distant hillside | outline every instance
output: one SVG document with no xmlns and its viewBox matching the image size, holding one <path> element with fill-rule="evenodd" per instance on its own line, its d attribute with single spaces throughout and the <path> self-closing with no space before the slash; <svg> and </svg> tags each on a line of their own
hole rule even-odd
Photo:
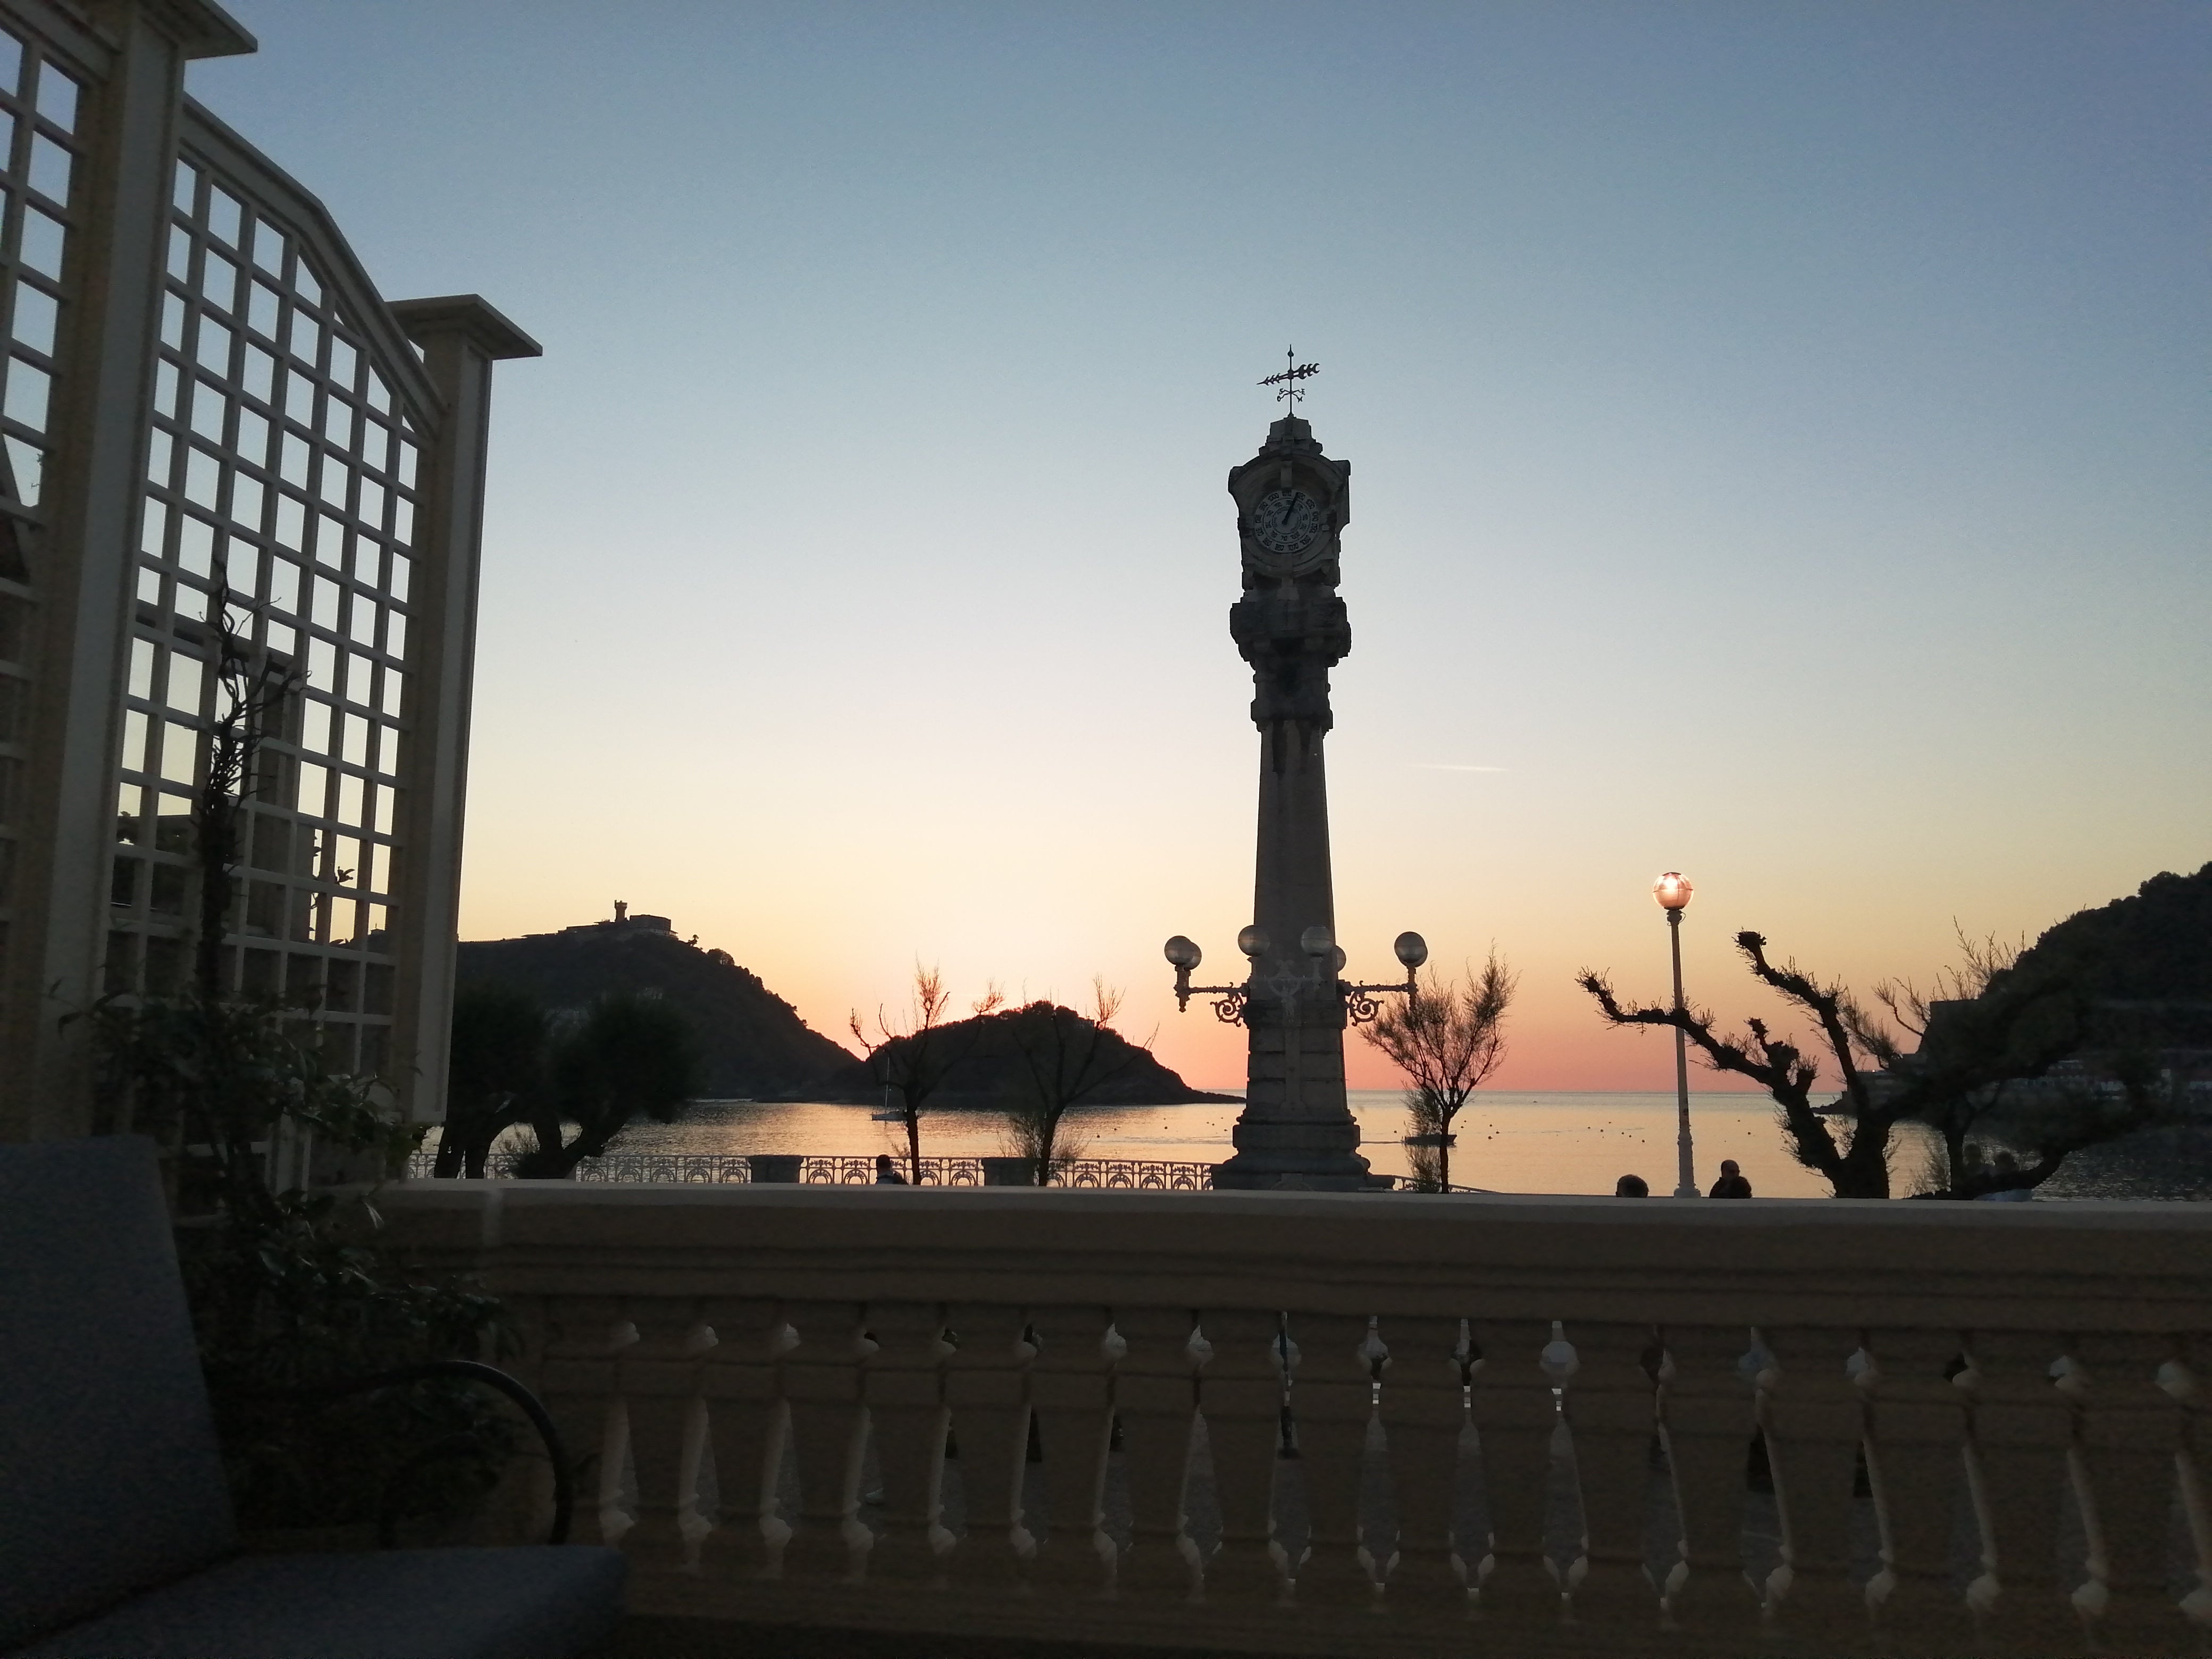
<svg viewBox="0 0 2212 1659">
<path fill-rule="evenodd" d="M 1996 981 L 1991 995 L 2024 985 L 2051 984 L 2073 988 L 2089 999 L 2080 1059 L 2094 1068 L 2121 1052 L 2156 1054 L 2161 1065 L 2200 1075 L 2212 1066 L 2212 864 L 2191 875 L 2161 873 L 2143 883 L 2136 895 L 2073 915 L 2046 930 Z M 1931 1006 L 1932 1022 L 1923 1048 L 1942 1048 L 1954 1011 L 1967 1005 L 1945 1002 Z"/>
<path fill-rule="evenodd" d="M 991 1109 L 1017 1103 L 1026 1097 L 1031 1085 L 1014 1045 L 1012 1024 L 1020 1011 L 1011 1010 L 960 1021 L 945 1026 L 939 1041 L 948 1045 L 946 1052 L 967 1052 L 966 1056 L 929 1100 L 930 1109 Z M 1192 1089 L 1178 1074 L 1109 1029 L 1105 1035 L 1103 1067 L 1116 1073 L 1095 1092 L 1085 1096 L 1082 1105 L 1176 1104 L 1205 1102 L 1233 1102 L 1240 1097 Z"/>
<path fill-rule="evenodd" d="M 860 1059 L 806 1024 L 794 1008 L 720 950 L 704 949 L 676 937 L 665 917 L 629 915 L 619 906 L 617 919 L 519 939 L 460 943 L 458 973 L 462 982 L 497 982 L 527 991 L 552 1008 L 582 1007 L 610 990 L 655 990 L 686 1016 L 702 1043 L 707 1097 L 877 1102 L 882 1089 Z M 930 1102 L 933 1107 L 988 1108 L 1016 1097 L 1024 1086 L 1000 1017 L 981 1034 L 974 1054 Z M 1235 1098 L 1196 1091 L 1146 1054 L 1090 1099 L 1099 1104 L 1167 1104 Z"/>
<path fill-rule="evenodd" d="M 2203 1064 L 2212 1057 L 2212 863 L 2191 875 L 2162 872 L 2142 884 L 2136 895 L 2075 914 L 2047 930 L 2015 964 L 2015 975 L 2055 969 L 2078 975 L 2098 1003 L 2092 1026 L 2093 1048 L 2165 1050 L 2167 1063 Z"/>
<path fill-rule="evenodd" d="M 868 1081 L 859 1060 L 844 1048 L 808 1027 L 793 1007 L 723 951 L 702 949 L 676 938 L 664 918 L 641 916 L 504 940 L 460 943 L 458 971 L 463 982 L 496 981 L 531 992 L 552 1008 L 583 1006 L 606 991 L 656 990 L 690 1020 L 702 1049 L 707 1096 L 765 1099 L 865 1097 Z"/>
<path fill-rule="evenodd" d="M 2078 913 L 2048 929 L 2021 959 L 2019 968 L 2027 970 L 2061 958 L 2087 968 L 2095 994 L 2121 1000 L 2212 1000 L 2212 863 L 2190 876 L 2160 873 L 2142 884 L 2136 895 Z"/>
</svg>

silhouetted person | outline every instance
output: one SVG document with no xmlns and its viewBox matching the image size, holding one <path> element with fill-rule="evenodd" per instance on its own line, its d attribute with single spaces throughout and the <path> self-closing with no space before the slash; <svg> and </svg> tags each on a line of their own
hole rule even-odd
<svg viewBox="0 0 2212 1659">
<path fill-rule="evenodd" d="M 877 1155 L 875 1184 L 908 1184 L 905 1177 L 896 1169 L 889 1154 L 884 1153 Z"/>
<path fill-rule="evenodd" d="M 1723 1160 L 1720 1176 L 1711 1189 L 1709 1196 L 1714 1199 L 1748 1199 L 1753 1195 L 1751 1183 L 1741 1173 L 1736 1160 Z"/>
<path fill-rule="evenodd" d="M 1644 1198 L 1650 1195 L 1647 1182 L 1641 1176 L 1632 1174 L 1625 1174 L 1618 1179 L 1613 1196 Z"/>
</svg>

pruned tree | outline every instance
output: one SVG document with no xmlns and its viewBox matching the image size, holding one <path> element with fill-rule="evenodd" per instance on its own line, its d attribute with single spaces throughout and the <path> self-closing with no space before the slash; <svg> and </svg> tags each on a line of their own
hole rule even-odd
<svg viewBox="0 0 2212 1659">
<path fill-rule="evenodd" d="M 1989 969 L 1984 994 L 1974 1000 L 1973 1036 L 1923 1064 L 1905 1065 L 1895 1037 L 1839 982 L 1824 982 L 1790 963 L 1774 963 L 1765 936 L 1746 930 L 1734 939 L 1753 975 L 1812 1020 L 1841 1094 L 1838 1115 L 1816 1110 L 1812 1097 L 1823 1075 L 1822 1060 L 1759 1018 L 1747 1018 L 1743 1037 L 1723 1036 L 1707 1009 L 1622 1003 L 1605 975 L 1584 969 L 1576 981 L 1595 1000 L 1608 1024 L 1679 1029 L 1711 1068 L 1749 1078 L 1766 1090 L 1779 1109 L 1786 1146 L 1798 1163 L 1826 1177 L 1837 1197 L 1884 1198 L 1891 1195 L 1889 1161 L 1894 1128 L 1902 1121 L 1923 1121 L 1942 1128 L 1969 1101 L 2016 1082 L 2043 1077 L 2081 1047 L 2088 1000 L 2079 981 L 2063 973 L 2032 979 Z M 2008 1171 L 1990 1186 L 2032 1186 L 2048 1177 L 2068 1154 L 2154 1121 L 2160 1109 L 2155 1092 L 2141 1076 L 2124 1085 L 2118 1109 L 2062 1112 L 2020 1127 L 2036 1142 L 2033 1168 Z M 1908 1010 L 1909 996 L 1893 991 Z"/>
<path fill-rule="evenodd" d="M 1822 984 L 1791 963 L 1778 966 L 1767 957 L 1767 940 L 1753 931 L 1738 933 L 1735 941 L 1753 975 L 1812 1018 L 1837 1069 L 1838 1080 L 1850 1106 L 1852 1127 L 1840 1146 L 1826 1119 L 1814 1106 L 1811 1096 L 1821 1076 L 1820 1064 L 1756 1016 L 1748 1019 L 1742 1039 L 1720 1036 L 1709 1010 L 1621 1004 L 1606 977 L 1585 969 L 1576 979 L 1596 1000 L 1603 1018 L 1614 1026 L 1668 1026 L 1681 1030 L 1711 1068 L 1750 1078 L 1766 1090 L 1780 1109 L 1785 1139 L 1795 1158 L 1827 1179 L 1837 1196 L 1880 1198 L 1889 1196 L 1888 1152 L 1892 1127 L 1903 1115 L 1893 1098 L 1879 1101 L 1861 1064 L 1867 1057 L 1854 1035 L 1866 1020 L 1841 984 Z"/>
<path fill-rule="evenodd" d="M 1518 982 L 1493 946 L 1481 970 L 1470 969 L 1467 986 L 1430 979 L 1359 1030 L 1364 1040 L 1387 1055 L 1407 1079 L 1406 1100 L 1415 1135 L 1437 1137 L 1432 1182 L 1437 1190 L 1450 1190 L 1449 1150 L 1454 1121 L 1472 1095 L 1495 1070 L 1507 1051 L 1503 1026 Z M 1430 1185 L 1431 1179 L 1421 1166 L 1431 1162 L 1416 1147 L 1416 1186 Z"/>
<path fill-rule="evenodd" d="M 1068 1144 L 1061 1126 L 1067 1112 L 1143 1061 L 1151 1051 L 1151 1041 L 1133 1045 L 1111 1028 L 1124 998 L 1099 975 L 1093 980 L 1092 1012 L 1087 1015 L 1044 999 L 999 1016 L 1008 1045 L 1018 1058 L 1026 1088 L 1006 1109 L 1012 1154 L 1032 1159 L 1036 1184 L 1044 1187 L 1081 1149 Z"/>
<path fill-rule="evenodd" d="M 625 1126 L 640 1118 L 670 1122 L 697 1092 L 701 1071 L 698 1043 L 684 1016 L 655 994 L 623 991 L 601 997 L 571 1028 L 556 1036 L 547 1060 L 548 1085 L 532 1097 L 527 1119 L 537 1143 L 517 1161 L 516 1175 L 526 1178 L 567 1178 L 584 1158 L 602 1156 Z M 574 1139 L 563 1137 L 568 1123 L 578 1129 Z"/>
<path fill-rule="evenodd" d="M 435 1176 L 482 1178 L 491 1145 L 506 1128 L 526 1121 L 547 1082 L 549 1016 L 536 997 L 519 988 L 495 982 L 472 982 L 459 986 L 454 995 L 450 1036 L 446 1115 L 432 1170 Z"/>
<path fill-rule="evenodd" d="M 971 1006 L 976 1023 L 946 1021 L 951 999 L 945 988 L 939 968 L 924 968 L 917 962 L 915 970 L 911 1008 L 902 1022 L 895 1024 L 879 1005 L 876 1020 L 877 1038 L 870 1040 L 858 1010 L 850 1012 L 849 1027 L 862 1049 L 874 1077 L 889 1094 L 896 1091 L 907 1150 L 909 1181 L 917 1185 L 921 1181 L 921 1119 L 930 1101 L 956 1069 L 973 1054 L 984 1030 L 980 1018 L 994 1012 L 1004 1001 L 1003 993 L 994 984 Z"/>
</svg>

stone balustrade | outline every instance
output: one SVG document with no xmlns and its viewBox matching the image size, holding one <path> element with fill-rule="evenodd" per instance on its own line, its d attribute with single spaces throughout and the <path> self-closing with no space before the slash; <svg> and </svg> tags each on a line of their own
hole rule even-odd
<svg viewBox="0 0 2212 1659">
<path fill-rule="evenodd" d="M 635 1607 L 729 1618 L 1294 1653 L 1621 1652 L 2197 1652 L 2212 1625 L 2212 1532 L 2201 1466 L 2212 1451 L 2212 1206 L 2183 1204 L 1701 1203 L 1553 1198 L 410 1182 L 380 1198 L 392 1233 L 431 1266 L 478 1272 L 518 1314 L 521 1362 L 597 1480 L 599 1527 L 634 1559 Z"/>
</svg>

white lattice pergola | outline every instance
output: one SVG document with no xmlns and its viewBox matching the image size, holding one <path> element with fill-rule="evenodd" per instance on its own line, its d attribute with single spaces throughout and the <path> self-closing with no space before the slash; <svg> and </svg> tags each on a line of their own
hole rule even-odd
<svg viewBox="0 0 2212 1659">
<path fill-rule="evenodd" d="M 90 1127 L 82 1041 L 44 1015 L 183 988 L 198 912 L 191 805 L 206 768 L 220 605 L 234 635 L 305 682 L 270 726 L 243 812 L 239 880 L 222 968 L 228 988 L 295 1002 L 332 1067 L 385 1076 L 415 1116 L 439 1116 L 453 932 L 490 363 L 538 348 L 474 295 L 387 304 L 319 201 L 180 90 L 186 58 L 252 49 L 228 18 L 196 6 L 122 6 L 105 32 L 56 4 L 0 5 L 0 111 L 12 121 L 0 226 L 0 319 L 10 339 L 0 417 L 0 1134 Z"/>
</svg>

